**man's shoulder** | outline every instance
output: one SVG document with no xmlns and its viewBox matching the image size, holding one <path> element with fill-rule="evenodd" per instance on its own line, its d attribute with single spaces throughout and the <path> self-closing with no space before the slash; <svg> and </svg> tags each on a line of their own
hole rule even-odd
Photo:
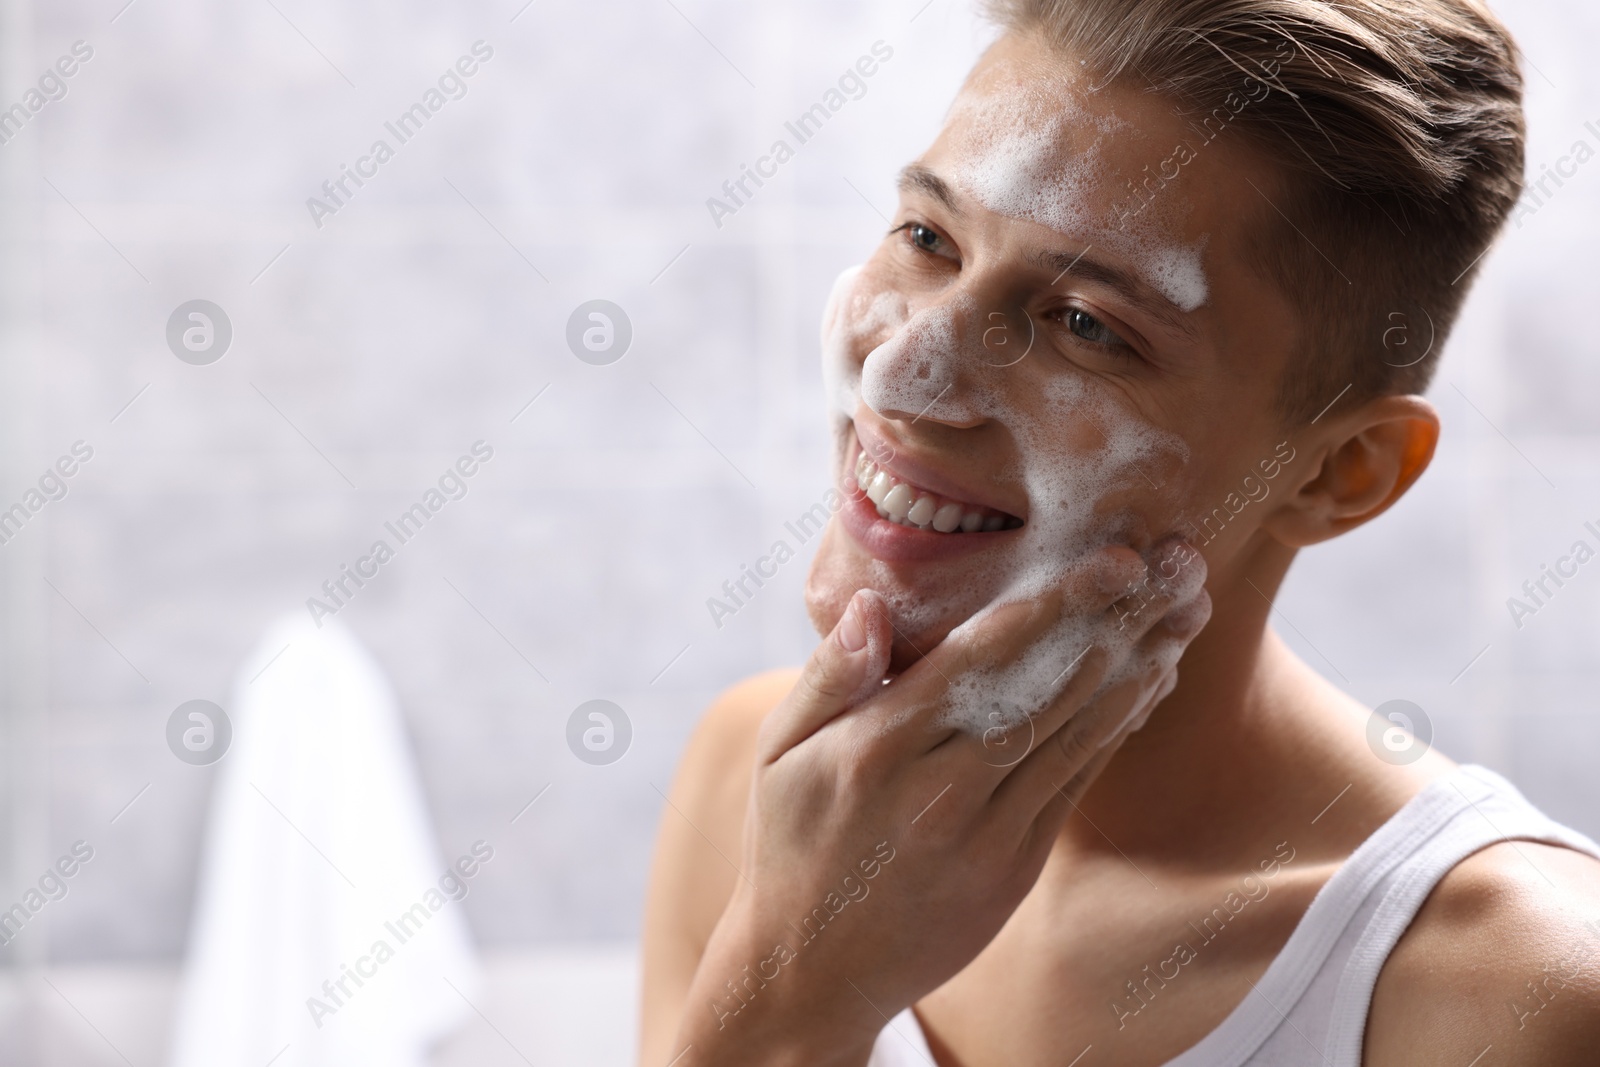
<svg viewBox="0 0 1600 1067">
<path fill-rule="evenodd" d="M 748 789 L 757 738 L 762 721 L 793 687 L 798 669 L 784 669 L 765 672 L 743 680 L 721 693 L 704 712 L 686 747 L 674 785 L 673 800 L 686 817 L 714 837 L 722 836 L 709 829 L 713 824 L 736 842 L 742 828 L 745 796 Z"/>
<path fill-rule="evenodd" d="M 1505 841 L 1481 850 L 1452 869 L 1435 888 L 1385 964 L 1377 984 L 1368 1021 L 1363 1062 L 1372 1066 L 1475 1063 L 1491 1047 L 1497 1063 L 1535 1063 L 1551 1066 L 1593 1064 L 1600 1037 L 1600 860 L 1570 849 L 1526 841 Z"/>
<path fill-rule="evenodd" d="M 798 667 L 770 670 L 747 678 L 724 690 L 705 711 L 691 741 L 690 750 L 693 755 L 719 762 L 735 755 L 753 755 L 756 735 L 764 719 L 792 688 L 800 672 Z"/>
<path fill-rule="evenodd" d="M 734 890 L 741 854 L 741 839 L 752 767 L 761 723 L 793 685 L 797 671 L 773 671 L 749 678 L 724 691 L 704 712 L 685 749 L 662 816 L 648 894 L 643 944 L 642 1041 L 651 1058 L 668 1059 L 666 1046 L 677 1029 L 686 994 L 705 947 Z"/>
</svg>

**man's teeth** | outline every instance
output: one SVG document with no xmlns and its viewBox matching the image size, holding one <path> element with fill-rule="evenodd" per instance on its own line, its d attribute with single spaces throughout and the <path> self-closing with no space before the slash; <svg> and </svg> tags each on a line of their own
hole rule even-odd
<svg viewBox="0 0 1600 1067">
<path fill-rule="evenodd" d="M 939 507 L 933 514 L 932 525 L 935 530 L 942 533 L 952 532 L 962 526 L 963 518 L 963 510 L 960 504 L 950 503 Z"/>
<path fill-rule="evenodd" d="M 898 524 L 944 533 L 990 531 L 1022 526 L 1021 520 L 985 509 L 941 498 L 907 483 L 898 481 L 887 471 L 880 468 L 863 453 L 859 456 L 855 474 L 858 486 L 875 506 L 880 516 Z"/>
</svg>

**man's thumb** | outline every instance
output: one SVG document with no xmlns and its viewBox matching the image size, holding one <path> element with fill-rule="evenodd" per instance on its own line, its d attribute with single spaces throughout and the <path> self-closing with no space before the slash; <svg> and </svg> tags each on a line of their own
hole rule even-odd
<svg viewBox="0 0 1600 1067">
<path fill-rule="evenodd" d="M 876 692 L 888 667 L 893 631 L 886 604 L 877 592 L 865 588 L 855 593 L 838 623 L 813 653 L 782 708 L 782 721 L 772 723 L 775 755 L 796 745 L 840 713 Z"/>
</svg>

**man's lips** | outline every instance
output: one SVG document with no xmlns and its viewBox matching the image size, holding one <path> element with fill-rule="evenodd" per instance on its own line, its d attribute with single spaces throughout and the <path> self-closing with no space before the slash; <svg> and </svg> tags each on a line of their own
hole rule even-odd
<svg viewBox="0 0 1600 1067">
<path fill-rule="evenodd" d="M 856 485 L 876 508 L 879 517 L 897 524 L 945 535 L 991 532 L 1021 527 L 1023 520 L 983 505 L 963 501 L 935 493 L 904 478 L 890 467 L 875 462 L 864 450 L 857 457 L 854 469 Z"/>
<path fill-rule="evenodd" d="M 842 525 L 871 556 L 889 562 L 909 562 L 947 559 L 993 548 L 1015 535 L 1023 520 L 1004 511 L 928 489 L 923 485 L 903 478 L 900 462 L 891 467 L 874 461 L 857 443 L 850 451 L 841 477 L 848 502 L 840 514 Z"/>
<path fill-rule="evenodd" d="M 998 516 L 1001 521 L 999 526 L 978 527 L 989 530 L 1011 528 L 1024 524 L 1026 503 L 1020 507 L 1001 496 L 993 480 L 982 478 L 962 479 L 896 445 L 868 420 L 855 420 L 850 424 L 855 440 L 847 450 L 846 489 L 850 478 L 868 474 L 868 483 L 860 486 L 863 491 L 870 490 L 879 473 L 887 477 L 881 489 L 873 494 L 874 504 L 882 504 L 882 495 L 899 485 L 905 486 L 911 498 L 903 500 L 907 514 L 926 496 L 935 510 L 953 505 L 959 506 L 958 530 L 961 519 L 975 512 L 986 520 Z M 918 515 L 911 523 L 926 528 L 938 528 L 929 516 Z M 870 471 L 861 460 L 862 455 L 871 466 Z M 896 522 L 905 515 L 895 514 Z"/>
<path fill-rule="evenodd" d="M 852 483 L 848 488 L 846 503 L 838 514 L 842 525 L 852 538 L 872 557 L 889 563 L 903 563 L 947 560 L 991 549 L 1018 535 L 1017 529 L 997 531 L 947 534 L 893 522 L 880 516 L 870 498 Z"/>
</svg>

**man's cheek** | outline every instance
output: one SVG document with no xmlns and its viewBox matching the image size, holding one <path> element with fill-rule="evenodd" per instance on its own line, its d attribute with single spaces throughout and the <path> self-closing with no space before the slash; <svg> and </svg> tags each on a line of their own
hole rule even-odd
<svg viewBox="0 0 1600 1067">
<path fill-rule="evenodd" d="M 845 557 L 846 537 L 835 518 L 825 530 L 817 552 L 812 561 L 804 589 L 804 600 L 808 616 L 819 635 L 829 634 L 841 617 L 856 587 L 851 582 L 848 562 Z"/>
<path fill-rule="evenodd" d="M 857 264 L 846 268 L 835 278 L 825 304 L 822 319 L 822 334 L 825 341 L 838 331 L 843 311 L 862 269 L 861 265 Z"/>
<path fill-rule="evenodd" d="M 880 248 L 852 279 L 848 301 L 840 307 L 845 320 L 840 325 L 849 332 L 855 343 L 855 351 L 858 361 L 863 361 L 868 353 L 890 339 L 911 318 L 907 281 L 888 260 L 889 250 Z"/>
<path fill-rule="evenodd" d="M 1172 533 L 1181 521 L 1190 495 L 1189 480 L 1185 473 L 1186 461 L 1183 451 L 1174 449 L 1132 458 L 1114 466 L 1099 479 L 1101 489 L 1095 502 L 1096 518 L 1117 528 L 1126 537 L 1156 541 Z M 1096 449 L 1091 443 L 1087 451 L 1079 451 L 1073 461 L 1086 467 L 1095 461 Z"/>
</svg>

